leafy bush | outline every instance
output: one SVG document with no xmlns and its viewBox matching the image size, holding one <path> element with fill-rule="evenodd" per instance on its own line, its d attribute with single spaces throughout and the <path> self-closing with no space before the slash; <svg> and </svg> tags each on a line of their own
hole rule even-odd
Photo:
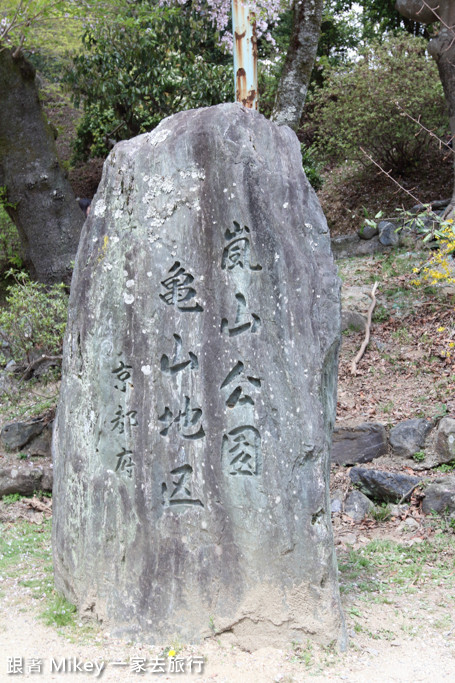
<svg viewBox="0 0 455 683">
<path fill-rule="evenodd" d="M 117 22 L 100 23 L 88 29 L 83 38 L 85 52 L 74 59 L 73 65 L 66 75 L 66 82 L 70 86 L 76 104 L 83 103 L 85 112 L 78 129 L 78 140 L 75 150 L 75 160 L 108 153 L 110 140 L 118 141 L 151 130 L 165 117 L 182 110 L 215 104 L 232 99 L 233 79 L 231 58 L 218 46 L 216 35 L 209 21 L 191 11 L 191 6 L 164 8 L 150 1 L 132 4 L 126 15 L 119 14 Z"/>
<path fill-rule="evenodd" d="M 8 344 L 13 358 L 17 363 L 30 362 L 38 355 L 55 355 L 61 352 L 64 332 L 66 325 L 68 296 L 63 283 L 47 287 L 41 283 L 31 281 L 27 274 L 15 275 L 15 283 L 7 288 L 8 293 L 6 299 L 7 307 L 0 312 L 0 335 Z"/>
<path fill-rule="evenodd" d="M 310 125 L 315 128 L 317 146 L 321 155 L 328 160 L 341 161 L 348 159 L 366 162 L 366 158 L 360 150 L 361 146 L 388 170 L 401 175 L 418 165 L 422 152 L 422 146 L 430 144 L 431 138 L 427 135 L 403 113 L 403 109 L 416 119 L 421 119 L 427 128 L 443 134 L 447 125 L 442 87 L 435 64 L 426 52 L 426 40 L 403 34 L 380 43 L 374 43 L 362 51 L 358 61 L 344 67 L 328 68 L 324 86 L 315 92 L 313 104 L 314 108 Z"/>
<path fill-rule="evenodd" d="M 320 174 L 321 168 L 321 164 L 315 159 L 315 150 L 313 146 L 307 147 L 302 142 L 301 147 L 302 165 L 308 180 L 312 186 L 317 191 L 323 186 L 323 179 Z"/>
</svg>

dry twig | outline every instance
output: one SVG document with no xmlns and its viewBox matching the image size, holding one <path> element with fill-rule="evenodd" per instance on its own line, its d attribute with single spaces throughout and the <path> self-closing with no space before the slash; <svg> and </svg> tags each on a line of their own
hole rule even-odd
<svg viewBox="0 0 455 683">
<path fill-rule="evenodd" d="M 370 332 L 372 319 L 372 315 L 376 304 L 376 296 L 375 296 L 378 285 L 378 282 L 376 281 L 373 286 L 370 296 L 372 300 L 372 302 L 368 310 L 367 322 L 365 334 L 365 338 L 358 353 L 355 358 L 352 362 L 351 367 L 351 374 L 356 376 L 357 372 L 357 364 L 361 359 L 368 345 L 370 337 Z"/>
</svg>

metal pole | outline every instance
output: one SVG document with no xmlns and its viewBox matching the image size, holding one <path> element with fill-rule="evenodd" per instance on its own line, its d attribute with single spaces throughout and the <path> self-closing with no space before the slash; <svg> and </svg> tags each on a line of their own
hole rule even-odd
<svg viewBox="0 0 455 683">
<path fill-rule="evenodd" d="M 256 22 L 254 13 L 250 11 L 248 0 L 232 0 L 233 33 L 234 49 L 234 72 L 235 94 L 236 101 L 242 103 L 246 108 L 258 109 L 257 51 Z"/>
</svg>

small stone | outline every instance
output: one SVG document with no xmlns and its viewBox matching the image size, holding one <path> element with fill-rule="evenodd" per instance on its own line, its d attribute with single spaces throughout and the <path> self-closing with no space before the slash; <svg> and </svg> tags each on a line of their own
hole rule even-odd
<svg viewBox="0 0 455 683">
<path fill-rule="evenodd" d="M 389 442 L 395 454 L 405 457 L 411 457 L 417 452 L 424 448 L 426 437 L 433 427 L 433 423 L 425 419 L 417 418 L 407 420 L 400 423 L 391 429 L 389 437 Z"/>
<path fill-rule="evenodd" d="M 0 437 L 3 444 L 10 449 L 14 450 L 19 449 L 26 445 L 32 438 L 38 436 L 43 430 L 46 424 L 43 419 L 37 419 L 30 422 L 21 422 L 9 423 L 3 427 Z"/>
<path fill-rule="evenodd" d="M 371 239 L 375 236 L 379 234 L 379 231 L 377 226 L 372 226 L 368 224 L 365 224 L 359 229 L 357 234 L 359 235 L 360 239 L 366 240 L 370 240 Z"/>
<path fill-rule="evenodd" d="M 360 490 L 354 490 L 349 493 L 346 499 L 344 507 L 344 512 L 355 521 L 358 522 L 363 520 L 373 506 L 373 504 Z"/>
<path fill-rule="evenodd" d="M 381 221 L 378 225 L 379 236 L 379 240 L 382 245 L 387 246 L 398 246 L 400 239 L 399 234 L 397 231 L 398 226 L 393 223 L 389 221 Z"/>
<path fill-rule="evenodd" d="M 447 417 L 445 417 L 440 421 L 437 432 L 435 448 L 439 463 L 445 463 L 455 459 L 455 419 Z"/>
<path fill-rule="evenodd" d="M 342 331 L 350 330 L 359 331 L 364 331 L 366 327 L 366 317 L 354 311 L 344 310 L 341 317 L 341 327 Z"/>
<path fill-rule="evenodd" d="M 358 463 L 366 463 L 387 453 L 387 437 L 385 429 L 383 425 L 379 423 L 364 423 L 354 427 L 335 427 L 333 434 L 332 445 L 332 462 L 341 465 L 346 465 Z"/>
<path fill-rule="evenodd" d="M 357 541 L 357 536 L 353 533 L 348 533 L 343 536 L 341 540 L 345 545 L 349 545 L 353 546 Z"/>
<path fill-rule="evenodd" d="M 362 492 L 374 500 L 389 502 L 396 502 L 409 492 L 412 487 L 420 482 L 420 478 L 400 473 L 356 467 L 353 467 L 350 472 L 350 478 L 354 484 L 358 484 Z"/>
<path fill-rule="evenodd" d="M 455 512 L 455 475 L 452 474 L 435 480 L 425 489 L 425 497 L 422 503 L 422 509 L 425 514 L 429 514 L 434 511 L 440 514 L 452 513 Z"/>
</svg>

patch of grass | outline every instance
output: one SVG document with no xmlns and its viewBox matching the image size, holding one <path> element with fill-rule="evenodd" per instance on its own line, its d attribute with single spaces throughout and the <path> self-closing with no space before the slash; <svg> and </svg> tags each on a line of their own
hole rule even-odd
<svg viewBox="0 0 455 683">
<path fill-rule="evenodd" d="M 372 318 L 373 322 L 384 322 L 388 320 L 390 316 L 388 310 L 383 304 L 376 306 L 375 310 L 374 310 Z"/>
<path fill-rule="evenodd" d="M 389 540 L 374 540 L 363 548 L 340 554 L 339 564 L 341 587 L 344 592 L 386 593 L 393 589 L 399 592 L 415 592 L 418 586 L 430 583 L 451 587 L 455 582 L 455 539 L 445 534 L 432 540 L 410 546 L 406 546 Z"/>
<path fill-rule="evenodd" d="M 3 581 L 14 580 L 33 598 L 44 602 L 44 608 L 40 616 L 46 624 L 56 627 L 76 626 L 76 608 L 54 589 L 52 560 L 51 555 L 51 520 L 46 520 L 39 526 L 25 522 L 17 523 L 11 526 L 0 523 L 0 577 Z"/>
<path fill-rule="evenodd" d="M 386 503 L 382 503 L 375 506 L 370 510 L 370 516 L 378 522 L 382 522 L 388 520 L 391 516 L 390 505 Z"/>
<path fill-rule="evenodd" d="M 10 505 L 21 500 L 22 499 L 22 495 L 18 493 L 13 493 L 15 494 L 9 494 L 2 497 L 2 501 L 7 505 Z"/>
<path fill-rule="evenodd" d="M 424 461 L 426 456 L 425 451 L 421 450 L 416 452 L 412 455 L 413 460 L 417 462 L 422 462 Z"/>
<path fill-rule="evenodd" d="M 292 661 L 296 661 L 301 663 L 308 667 L 312 666 L 313 653 L 311 641 L 307 641 L 306 646 L 301 643 L 294 641 L 292 643 L 293 657 Z"/>
<path fill-rule="evenodd" d="M 45 624 L 51 626 L 65 627 L 70 625 L 75 626 L 76 607 L 59 594 L 54 592 L 50 599 L 47 607 L 43 612 L 41 616 Z"/>
<path fill-rule="evenodd" d="M 455 469 L 455 460 L 453 460 L 448 463 L 444 463 L 434 468 L 438 471 L 445 473 L 453 472 Z"/>
</svg>

